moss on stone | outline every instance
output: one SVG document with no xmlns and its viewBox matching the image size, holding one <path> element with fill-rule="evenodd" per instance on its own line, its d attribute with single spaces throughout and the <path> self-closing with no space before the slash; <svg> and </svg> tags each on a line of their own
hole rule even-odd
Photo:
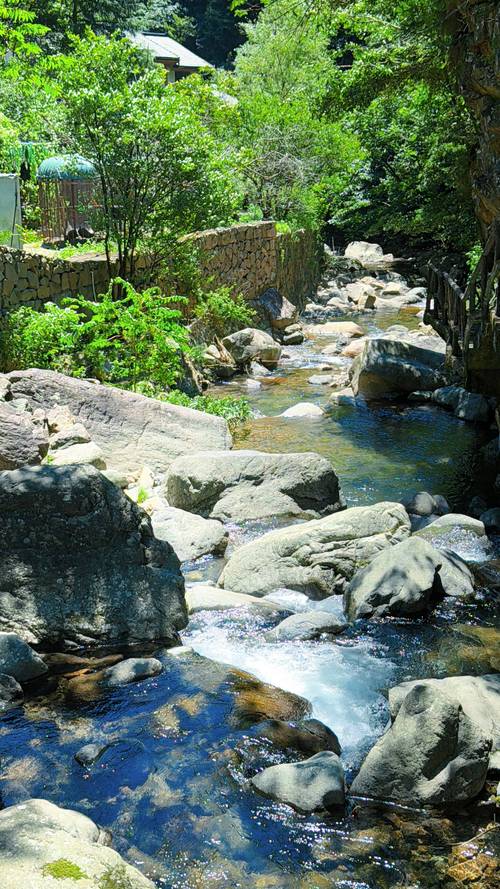
<svg viewBox="0 0 500 889">
<path fill-rule="evenodd" d="M 61 858 L 49 863 L 45 864 L 42 869 L 43 876 L 50 876 L 56 879 L 70 879 L 75 880 L 89 879 L 88 875 L 76 864 L 66 859 Z"/>
</svg>

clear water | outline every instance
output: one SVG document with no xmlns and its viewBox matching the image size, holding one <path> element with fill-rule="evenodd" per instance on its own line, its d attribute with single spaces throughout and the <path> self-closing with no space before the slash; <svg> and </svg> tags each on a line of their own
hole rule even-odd
<svg viewBox="0 0 500 889">
<path fill-rule="evenodd" d="M 447 885 L 442 874 L 455 842 L 471 837 L 489 818 L 488 811 L 475 807 L 445 821 L 403 811 L 389 813 L 350 804 L 340 816 L 303 816 L 254 794 L 247 779 L 264 765 L 292 758 L 246 727 L 234 722 L 234 698 L 222 662 L 250 672 L 259 679 L 307 698 L 314 714 L 339 734 L 348 779 L 387 722 L 386 689 L 404 679 L 497 669 L 499 639 L 490 592 L 485 590 L 482 600 L 470 606 L 446 603 L 427 620 L 393 621 L 354 628 L 330 641 L 268 644 L 263 636 L 280 616 L 245 610 L 196 613 L 183 635 L 185 644 L 195 650 L 178 658 L 159 652 L 165 670 L 159 677 L 97 696 L 70 696 L 64 679 L 4 715 L 0 722 L 0 799 L 5 806 L 36 795 L 84 812 L 112 832 L 115 847 L 164 889 L 235 889 L 239 887 L 302 889 L 376 889 L 409 886 L 419 889 Z M 475 456 L 483 435 L 439 410 L 390 405 L 339 409 L 335 415 L 316 420 L 284 420 L 276 415 L 303 399 L 323 404 L 331 390 L 306 382 L 322 364 L 321 351 L 328 339 L 296 347 L 275 375 L 258 389 L 248 389 L 243 379 L 221 388 L 248 396 L 259 414 L 237 437 L 236 446 L 276 451 L 316 450 L 333 460 L 349 505 L 393 499 L 422 488 L 444 494 L 457 509 L 477 485 Z M 88 770 L 75 763 L 74 753 L 90 740 L 112 744 L 103 756 Z M 222 560 L 204 559 L 185 567 L 188 579 L 218 578 Z M 283 589 L 272 596 L 284 608 L 295 612 L 322 605 Z M 448 543 L 477 561 L 487 556 L 478 543 L 451 535 Z M 231 547 L 265 531 L 270 525 L 231 527 Z M 387 326 L 397 319 L 376 316 L 376 323 Z M 361 321 L 373 333 L 375 320 Z M 340 599 L 331 606 L 341 612 Z"/>
</svg>

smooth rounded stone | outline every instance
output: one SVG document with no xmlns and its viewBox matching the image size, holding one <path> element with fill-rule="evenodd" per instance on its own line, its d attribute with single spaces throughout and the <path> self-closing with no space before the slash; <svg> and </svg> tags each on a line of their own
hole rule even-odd
<svg viewBox="0 0 500 889">
<path fill-rule="evenodd" d="M 13 676 L 0 672 L 0 713 L 19 702 L 23 699 L 23 691 L 21 686 Z"/>
<path fill-rule="evenodd" d="M 296 320 L 298 315 L 298 308 L 294 305 L 275 288 L 268 288 L 255 301 L 257 310 L 270 325 L 273 329 L 282 330 L 286 328 Z"/>
<path fill-rule="evenodd" d="M 326 385 L 332 382 L 333 378 L 332 374 L 316 374 L 308 378 L 308 383 L 315 385 Z"/>
<path fill-rule="evenodd" d="M 228 534 L 221 522 L 211 519 L 206 519 L 200 516 L 172 506 L 163 505 L 160 509 L 154 511 L 152 517 L 152 526 L 155 537 L 169 543 L 181 562 L 193 560 L 207 554 L 214 554 L 221 555 L 225 552 L 228 542 Z"/>
<path fill-rule="evenodd" d="M 450 508 L 445 498 L 441 495 L 432 495 L 426 492 L 419 492 L 410 499 L 402 501 L 408 513 L 420 516 L 429 516 L 434 515 L 439 516 L 450 512 Z"/>
<path fill-rule="evenodd" d="M 99 684 L 103 685 L 109 688 L 120 687 L 129 683 L 141 681 L 145 679 L 159 675 L 163 669 L 161 662 L 155 658 L 152 657 L 148 658 L 128 658 L 116 664 L 103 670 L 100 676 Z"/>
<path fill-rule="evenodd" d="M 231 723 L 239 728 L 262 722 L 269 719 L 296 722 L 311 715 L 311 705 L 308 700 L 294 693 L 260 681 L 250 674 L 238 669 L 226 667 L 224 680 L 234 697 L 233 709 L 231 716 Z M 224 670 L 224 665 L 218 665 L 219 669 Z"/>
<path fill-rule="evenodd" d="M 273 612 L 287 610 L 280 606 L 251 595 L 237 593 L 204 583 L 195 583 L 186 585 L 186 601 L 189 614 L 207 610 L 221 611 L 245 607 L 257 607 L 269 612 Z"/>
<path fill-rule="evenodd" d="M 298 418 L 321 418 L 324 414 L 323 410 L 318 406 L 312 403 L 306 402 L 301 402 L 287 409 L 283 412 L 279 416 L 291 419 Z"/>
<path fill-rule="evenodd" d="M 487 510 L 481 514 L 480 518 L 485 527 L 486 531 L 491 532 L 497 533 L 500 529 L 500 507 L 496 507 Z"/>
<path fill-rule="evenodd" d="M 268 334 L 263 331 L 253 328 L 246 328 L 224 338 L 222 342 L 224 346 L 238 365 L 243 366 L 256 359 L 266 367 L 275 368 L 281 356 L 281 346 Z"/>
<path fill-rule="evenodd" d="M 459 703 L 464 713 L 481 731 L 485 736 L 492 739 L 492 751 L 500 751 L 500 673 L 477 676 L 453 676 L 442 679 L 434 679 L 412 680 L 401 683 L 389 689 L 389 705 L 392 718 L 395 719 L 406 697 L 416 685 L 423 685 L 432 690 L 438 690 Z"/>
<path fill-rule="evenodd" d="M 345 784 L 343 768 L 338 755 L 329 751 L 324 751 L 301 762 L 281 764 L 269 767 L 256 775 L 251 779 L 253 786 L 267 797 L 290 806 L 301 812 L 308 813 L 324 809 L 329 809 L 344 805 L 345 799 Z"/>
<path fill-rule="evenodd" d="M 392 725 L 370 751 L 351 787 L 351 795 L 397 802 L 409 806 L 431 806 L 442 807 L 470 801 L 478 795 L 485 783 L 492 740 L 464 713 L 459 703 L 437 688 L 417 682 L 412 690 L 407 694 Z"/>
<path fill-rule="evenodd" d="M 281 720 L 270 720 L 259 723 L 254 732 L 255 736 L 269 739 L 273 745 L 285 750 L 290 749 L 297 750 L 310 756 L 326 750 L 333 752 L 340 756 L 341 746 L 335 733 L 320 721 L 315 719 L 308 719 L 300 722 L 296 725 L 292 725 Z"/>
<path fill-rule="evenodd" d="M 74 755 L 75 760 L 82 766 L 86 768 L 92 765 L 102 756 L 109 746 L 108 744 L 93 743 L 89 743 L 80 748 Z"/>
<path fill-rule="evenodd" d="M 40 676 L 47 672 L 47 666 L 38 654 L 21 638 L 15 632 L 0 632 L 0 672 L 11 676 L 21 684 Z"/>
<path fill-rule="evenodd" d="M 345 257 L 356 260 L 363 265 L 371 266 L 391 262 L 394 258 L 392 254 L 384 254 L 382 248 L 379 244 L 363 241 L 354 241 L 348 244 L 344 252 Z"/>
<path fill-rule="evenodd" d="M 257 361 L 252 361 L 249 366 L 248 372 L 254 376 L 258 376 L 267 377 L 272 375 L 272 371 L 268 369 L 263 365 Z"/>
<path fill-rule="evenodd" d="M 78 444 L 83 444 L 91 442 L 91 438 L 87 430 L 83 424 L 77 422 L 67 426 L 50 436 L 50 449 L 52 452 L 60 448 L 64 448 Z"/>
<path fill-rule="evenodd" d="M 42 425 L 34 423 L 31 413 L 19 412 L 10 402 L 0 401 L 0 470 L 12 470 L 27 465 L 34 465 L 39 464 L 47 452 L 49 443 L 47 433 Z"/>
<path fill-rule="evenodd" d="M 336 406 L 343 406 L 356 407 L 356 399 L 353 390 L 350 386 L 338 390 L 330 395 L 327 406 L 329 405 Z"/>
<path fill-rule="evenodd" d="M 245 382 L 246 387 L 250 390 L 258 390 L 262 387 L 262 383 L 257 380 L 251 378 L 247 378 Z"/>
<path fill-rule="evenodd" d="M 337 635 L 343 632 L 347 626 L 346 622 L 339 619 L 329 612 L 311 611 L 293 614 L 286 618 L 274 628 L 265 634 L 266 641 L 271 642 L 310 640 L 318 638 L 323 634 L 332 635 Z"/>
<path fill-rule="evenodd" d="M 470 392 L 462 387 L 455 385 L 439 388 L 434 391 L 432 399 L 435 404 L 451 409 L 456 417 L 470 422 L 483 423 L 489 422 L 491 415 L 491 410 L 489 401 L 484 395 Z"/>
<path fill-rule="evenodd" d="M 168 544 L 154 538 L 149 517 L 93 466 L 61 466 L 32 467 L 0 473 L 0 554 L 2 568 L 0 575 L 0 627 L 9 627 L 29 643 L 40 643 L 60 650 L 72 644 L 91 645 L 156 641 L 172 644 L 178 640 L 178 633 L 187 623 L 183 579 L 178 558 Z"/>
<path fill-rule="evenodd" d="M 185 407 L 171 404 L 118 388 L 74 378 L 48 370 L 32 369 L 12 372 L 8 375 L 13 395 L 27 397 L 31 409 L 43 408 L 50 417 L 51 410 L 60 416 L 61 406 L 65 406 L 84 424 L 96 445 L 101 448 L 105 462 L 117 470 L 130 474 L 146 464 L 163 473 L 176 457 L 197 450 L 231 448 L 232 441 L 227 423 L 224 419 Z"/>
<path fill-rule="evenodd" d="M 327 459 L 314 453 L 276 454 L 246 450 L 236 450 L 229 452 L 202 452 L 181 458 L 173 463 L 167 476 L 166 485 L 167 501 L 174 506 L 212 518 L 237 521 L 252 520 L 274 515 L 298 515 L 307 514 L 315 516 L 340 509 L 344 505 L 335 471 Z"/>
<path fill-rule="evenodd" d="M 348 344 L 343 348 L 341 352 L 341 356 L 353 359 L 362 353 L 367 339 L 366 337 L 361 337 Z"/>
<path fill-rule="evenodd" d="M 102 471 L 104 476 L 111 482 L 118 487 L 122 489 L 127 488 L 129 484 L 129 480 L 128 476 L 124 473 L 120 471 L 109 467 Z"/>
<path fill-rule="evenodd" d="M 384 502 L 367 507 L 355 507 L 321 519 L 274 530 L 238 548 L 230 557 L 219 580 L 220 586 L 239 592 L 262 596 L 275 590 L 285 588 L 304 593 L 312 598 L 319 599 L 341 592 L 357 570 L 376 556 L 380 551 L 397 543 L 410 535 L 410 524 L 408 516 L 401 504 Z"/>
<path fill-rule="evenodd" d="M 346 590 L 344 600 L 344 608 L 349 619 L 395 616 L 410 616 L 428 611 L 444 595 L 459 597 L 471 597 L 474 590 L 473 577 L 466 564 L 455 554 L 441 552 L 419 537 L 412 537 L 381 553 L 355 575 Z"/>
<path fill-rule="evenodd" d="M 345 337 L 350 338 L 361 337 L 365 335 L 365 331 L 360 326 L 354 322 L 346 321 L 330 321 L 319 325 L 315 325 L 313 328 L 314 333 L 336 337 Z"/>
<path fill-rule="evenodd" d="M 439 545 L 439 540 L 454 531 L 460 531 L 480 537 L 485 537 L 485 524 L 480 520 L 467 515 L 452 513 L 448 513 L 445 515 L 437 516 L 425 527 L 418 530 L 416 534 L 423 539 L 427 540 L 437 546 Z"/>
<path fill-rule="evenodd" d="M 299 331 L 295 331 L 291 333 L 284 333 L 282 339 L 283 344 L 286 346 L 294 345 L 298 345 L 302 344 L 305 340 L 305 333 L 301 330 Z"/>
<path fill-rule="evenodd" d="M 30 799 L 0 811 L 0 867 L 2 889 L 54 889 L 59 885 L 78 886 L 80 882 L 87 889 L 100 889 L 105 885 L 117 887 L 121 885 L 127 889 L 154 889 L 154 884 L 109 847 L 109 834 L 101 829 L 88 817 L 78 812 L 62 808 L 44 799 Z M 51 875 L 51 869 L 60 862 L 66 863 L 78 877 L 62 879 Z"/>
<path fill-rule="evenodd" d="M 383 398 L 424 389 L 433 390 L 443 385 L 445 380 L 444 371 L 444 350 L 434 345 L 431 349 L 426 345 L 410 340 L 382 336 L 367 340 L 362 353 L 353 363 L 352 388 L 356 394 L 361 394 L 368 398 Z"/>
<path fill-rule="evenodd" d="M 86 464 L 94 466 L 98 469 L 106 469 L 106 463 L 101 448 L 94 442 L 82 444 L 76 444 L 56 450 L 55 453 L 51 453 L 51 465 L 58 466 L 64 466 L 74 464 Z"/>
<path fill-rule="evenodd" d="M 370 284 L 364 283 L 361 281 L 355 281 L 345 286 L 345 292 L 349 301 L 359 306 L 357 307 L 374 308 L 376 301 L 376 293 Z"/>
</svg>

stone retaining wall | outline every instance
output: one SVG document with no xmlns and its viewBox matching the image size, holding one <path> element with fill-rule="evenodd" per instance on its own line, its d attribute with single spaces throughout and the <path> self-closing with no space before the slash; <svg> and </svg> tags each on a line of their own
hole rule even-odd
<svg viewBox="0 0 500 889">
<path fill-rule="evenodd" d="M 209 280 L 212 288 L 226 285 L 236 292 L 242 293 L 250 303 L 269 287 L 275 287 L 295 305 L 301 308 L 314 291 L 319 280 L 320 264 L 317 240 L 313 234 L 303 231 L 292 234 L 277 234 L 274 222 L 259 222 L 193 233 L 185 238 L 197 248 L 202 279 Z M 95 253 L 79 254 L 65 260 L 52 258 L 49 251 L 26 250 L 16 251 L 0 246 L 0 311 L 9 312 L 21 306 L 27 306 L 38 309 L 47 301 L 60 302 L 63 298 L 80 294 L 91 299 L 108 288 L 109 276 L 105 255 Z"/>
</svg>

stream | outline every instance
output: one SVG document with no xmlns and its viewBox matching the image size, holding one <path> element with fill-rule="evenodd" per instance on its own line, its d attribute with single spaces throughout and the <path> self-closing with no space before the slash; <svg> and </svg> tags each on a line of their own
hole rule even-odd
<svg viewBox="0 0 500 889">
<path fill-rule="evenodd" d="M 252 673 L 256 678 L 307 698 L 315 716 L 335 731 L 340 740 L 348 784 L 389 718 L 385 690 L 403 679 L 493 671 L 499 668 L 499 629 L 485 588 L 472 606 L 445 600 L 428 619 L 395 620 L 352 627 L 340 637 L 312 642 L 266 642 L 263 635 L 281 619 L 275 612 L 246 609 L 195 613 L 183 634 L 186 654 L 158 653 L 165 670 L 158 677 L 94 697 L 69 698 L 62 683 L 26 700 L 23 706 L 6 712 L 0 723 L 0 798 L 4 807 L 37 796 L 83 811 L 112 832 L 114 847 L 164 889 L 235 889 L 251 887 L 258 889 L 381 889 L 410 886 L 415 889 L 453 885 L 446 875 L 453 844 L 470 838 L 487 823 L 489 813 L 476 803 L 456 817 L 439 818 L 393 807 L 384 810 L 350 803 L 344 814 L 304 816 L 254 794 L 247 780 L 259 767 L 292 758 L 234 719 L 234 703 L 223 667 L 205 667 L 199 656 Z M 484 433 L 434 406 L 384 403 L 338 408 L 320 418 L 285 419 L 277 415 L 300 400 L 323 405 L 333 390 L 307 382 L 312 373 L 328 373 L 321 351 L 333 338 L 316 335 L 300 346 L 288 346 L 278 369 L 255 385 L 241 377 L 216 389 L 219 394 L 240 394 L 248 398 L 256 416 L 235 433 L 235 447 L 279 452 L 316 451 L 332 460 L 348 506 L 402 499 L 420 490 L 443 494 L 454 511 L 461 511 L 481 488 L 477 452 L 486 439 Z M 448 545 L 472 562 L 497 559 L 496 543 L 485 546 L 463 534 L 450 537 Z M 216 580 L 225 560 L 207 557 L 184 566 L 187 582 Z M 281 589 L 269 597 L 290 612 L 322 607 L 299 593 Z M 86 770 L 73 760 L 76 750 L 93 740 L 111 745 L 95 765 Z M 370 335 L 402 320 L 396 314 L 379 312 L 354 318 Z M 273 521 L 232 528 L 228 550 L 276 526 Z M 409 328 L 419 323 L 412 317 L 404 322 Z"/>
</svg>

